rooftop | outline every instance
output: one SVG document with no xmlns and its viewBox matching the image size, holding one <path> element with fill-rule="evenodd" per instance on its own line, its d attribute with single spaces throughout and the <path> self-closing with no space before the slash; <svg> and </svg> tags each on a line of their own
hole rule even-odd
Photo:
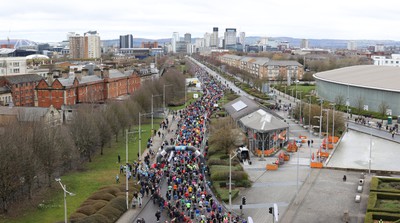
<svg viewBox="0 0 400 223">
<path fill-rule="evenodd" d="M 396 91 L 400 92 L 400 67 L 383 66 L 369 65 L 359 65 L 357 66 L 353 66 L 317 73 L 313 76 L 318 80 L 359 87 L 364 87 L 382 90 L 392 91 Z"/>
</svg>

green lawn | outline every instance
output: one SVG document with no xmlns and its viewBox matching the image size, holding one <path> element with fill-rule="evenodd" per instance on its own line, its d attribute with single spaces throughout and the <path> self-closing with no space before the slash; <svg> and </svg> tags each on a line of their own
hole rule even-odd
<svg viewBox="0 0 400 223">
<path fill-rule="evenodd" d="M 121 157 L 121 163 L 125 162 L 126 147 L 125 146 L 125 136 L 121 131 L 118 143 L 115 143 L 115 137 L 113 137 L 114 142 L 110 149 L 107 145 L 104 149 L 104 155 L 95 155 L 92 162 L 85 165 L 85 171 L 73 172 L 61 177 L 63 184 L 66 184 L 67 190 L 76 194 L 76 196 L 67 196 L 68 216 L 76 210 L 87 197 L 100 188 L 100 187 L 110 185 L 115 183 L 115 177 L 119 172 L 119 164 L 117 162 L 118 152 Z M 43 202 L 43 208 L 36 208 L 26 211 L 24 215 L 14 219 L 0 219 L 0 222 L 20 223 L 39 222 L 61 222 L 64 218 L 63 192 L 60 186 L 54 182 L 52 187 L 46 195 L 46 197 Z M 136 160 L 138 151 L 138 135 L 129 134 L 129 146 L 128 148 L 129 162 Z M 142 128 L 145 132 L 142 133 L 142 140 L 141 144 L 142 152 L 146 149 L 146 143 L 151 133 L 151 124 L 143 124 Z M 155 123 L 161 122 L 161 119 L 156 119 Z M 124 176 L 120 176 L 121 180 L 124 180 Z"/>
</svg>

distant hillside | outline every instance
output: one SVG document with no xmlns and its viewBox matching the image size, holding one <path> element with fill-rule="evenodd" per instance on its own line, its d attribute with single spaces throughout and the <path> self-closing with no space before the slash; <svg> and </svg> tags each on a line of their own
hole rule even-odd
<svg viewBox="0 0 400 223">
<path fill-rule="evenodd" d="M 308 39 L 309 45 L 312 48 L 321 48 L 338 49 L 342 49 L 347 48 L 347 42 L 350 40 L 334 39 Z M 400 47 L 400 41 L 386 40 L 355 40 L 358 48 L 364 48 L 369 46 L 373 46 L 377 44 L 383 44 L 386 46 L 395 46 Z M 157 41 L 161 46 L 171 41 L 171 38 L 156 39 L 134 38 L 134 47 L 140 47 L 142 42 L 146 42 L 150 41 L 152 42 Z M 283 41 L 287 41 L 291 46 L 295 47 L 299 47 L 302 40 L 301 38 L 283 37 L 271 37 L 269 38 L 279 42 Z M 104 46 L 119 46 L 119 39 L 112 40 L 102 40 Z M 258 42 L 262 37 L 256 36 L 250 36 L 246 38 L 246 44 L 254 44 Z M 194 43 L 197 38 L 192 38 L 192 43 Z"/>
</svg>

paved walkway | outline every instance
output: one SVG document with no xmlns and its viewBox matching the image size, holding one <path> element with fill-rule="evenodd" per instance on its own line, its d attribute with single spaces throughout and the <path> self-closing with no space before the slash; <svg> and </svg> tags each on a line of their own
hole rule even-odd
<svg viewBox="0 0 400 223">
<path fill-rule="evenodd" d="M 164 141 L 169 139 L 172 137 L 176 138 L 175 137 L 175 132 L 177 128 L 177 122 L 176 120 L 172 120 L 172 114 L 170 114 L 166 117 L 168 117 L 169 123 L 168 129 L 164 130 L 160 129 L 157 129 L 162 133 L 164 133 L 164 138 L 156 136 L 153 137 L 153 146 L 150 148 L 156 153 L 161 146 Z M 148 197 L 144 196 L 142 202 L 142 208 L 137 207 L 134 209 L 130 209 L 123 214 L 116 222 L 119 223 L 132 223 L 136 221 L 136 219 L 146 207 L 150 200 L 150 196 Z M 145 149 L 145 150 L 142 155 L 142 157 L 144 157 L 149 153 L 149 149 Z M 155 157 L 151 159 L 151 163 L 154 163 L 155 159 Z M 168 134 L 168 130 L 169 128 L 170 132 Z M 155 126 L 157 126 L 156 123 Z"/>
</svg>

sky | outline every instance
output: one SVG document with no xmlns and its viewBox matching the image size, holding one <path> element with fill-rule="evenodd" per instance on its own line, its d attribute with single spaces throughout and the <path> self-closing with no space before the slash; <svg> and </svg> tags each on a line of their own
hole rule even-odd
<svg viewBox="0 0 400 223">
<path fill-rule="evenodd" d="M 219 36 L 223 36 L 224 28 L 236 28 L 238 32 L 245 32 L 247 36 L 278 37 L 288 37 L 312 39 L 333 39 L 356 40 L 364 39 L 377 40 L 395 40 L 400 41 L 400 0 L 337 0 L 333 1 L 317 0 L 201 0 L 148 0 L 144 1 L 132 0 L 67 0 L 1 0 L 0 27 L 0 39 L 26 39 L 38 42 L 58 42 L 66 39 L 67 32 L 74 32 L 82 35 L 89 30 L 94 30 L 98 31 L 102 40 L 113 39 L 118 39 L 120 35 L 132 34 L 136 38 L 147 38 L 152 39 L 171 38 L 173 32 L 178 32 L 182 38 L 185 33 L 191 33 L 193 37 L 203 37 L 206 32 L 212 33 L 213 27 L 219 27 Z"/>
</svg>

